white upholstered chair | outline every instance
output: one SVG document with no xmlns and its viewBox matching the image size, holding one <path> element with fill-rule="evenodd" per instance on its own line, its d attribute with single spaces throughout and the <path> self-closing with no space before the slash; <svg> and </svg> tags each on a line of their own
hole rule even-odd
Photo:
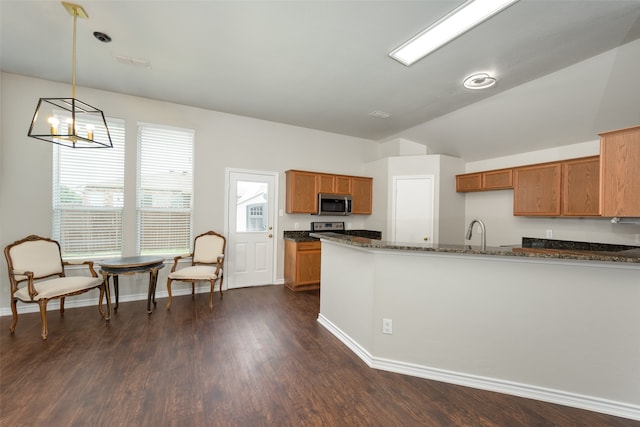
<svg viewBox="0 0 640 427">
<path fill-rule="evenodd" d="M 214 287 L 216 280 L 219 280 L 220 299 L 224 298 L 222 289 L 223 281 L 223 266 L 226 241 L 225 237 L 213 231 L 209 231 L 199 235 L 194 240 L 194 246 L 193 253 L 186 255 L 176 256 L 167 280 L 168 298 L 167 309 L 170 308 L 172 301 L 172 294 L 171 285 L 173 281 L 190 282 L 192 287 L 192 297 L 195 292 L 195 283 L 201 281 L 208 281 L 210 284 L 210 293 L 209 304 L 211 311 L 213 308 L 213 303 Z M 177 269 L 178 265 L 181 259 L 191 258 L 191 265 L 185 268 Z"/>
<path fill-rule="evenodd" d="M 46 311 L 48 301 L 55 299 L 60 299 L 60 315 L 64 315 L 64 305 L 65 297 L 80 294 L 93 289 L 100 289 L 100 302 L 105 291 L 104 280 L 98 276 L 93 267 L 93 261 L 66 262 L 62 260 L 60 247 L 57 241 L 35 235 L 31 235 L 5 247 L 4 252 L 8 267 L 8 271 L 11 290 L 11 308 L 13 316 L 10 332 L 14 333 L 18 319 L 17 302 L 32 303 L 39 303 L 42 328 L 41 336 L 43 340 L 47 339 L 48 332 Z M 88 266 L 90 276 L 80 276 L 66 277 L 64 265 L 79 264 Z M 105 314 L 99 301 L 98 307 L 100 314 L 108 321 L 110 317 Z"/>
</svg>

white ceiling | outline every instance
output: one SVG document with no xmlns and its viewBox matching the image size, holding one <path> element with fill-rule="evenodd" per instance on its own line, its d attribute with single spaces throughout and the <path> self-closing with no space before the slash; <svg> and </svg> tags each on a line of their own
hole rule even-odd
<svg viewBox="0 0 640 427">
<path fill-rule="evenodd" d="M 409 68 L 388 57 L 390 51 L 464 2 L 460 0 L 388 1 L 345 0 L 295 1 L 122 1 L 78 0 L 90 17 L 78 20 L 77 53 L 77 85 L 161 100 L 380 141 L 403 138 L 429 146 L 429 152 L 460 156 L 470 161 L 597 139 L 598 132 L 640 124 L 640 0 L 522 0 Z M 1 68 L 7 72 L 70 83 L 73 19 L 57 1 L 0 0 Z M 476 71 L 489 71 L 499 79 L 497 86 L 485 91 L 470 91 L 461 86 L 462 79 Z M 121 64 L 115 56 L 148 60 L 150 68 Z M 93 31 L 103 31 L 114 39 L 108 45 L 94 39 Z M 367 115 L 377 109 L 391 114 L 391 118 L 381 119 Z"/>
</svg>

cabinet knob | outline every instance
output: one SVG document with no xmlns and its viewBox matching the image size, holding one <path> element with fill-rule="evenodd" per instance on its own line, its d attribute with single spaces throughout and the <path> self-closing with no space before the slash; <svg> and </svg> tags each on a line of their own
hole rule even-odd
<svg viewBox="0 0 640 427">
<path fill-rule="evenodd" d="M 274 235 L 270 233 L 268 236 L 270 238 L 274 237 L 272 236 Z"/>
<path fill-rule="evenodd" d="M 424 241 L 428 241 L 429 239 L 428 235 L 427 237 L 426 235 L 423 239 Z"/>
</svg>

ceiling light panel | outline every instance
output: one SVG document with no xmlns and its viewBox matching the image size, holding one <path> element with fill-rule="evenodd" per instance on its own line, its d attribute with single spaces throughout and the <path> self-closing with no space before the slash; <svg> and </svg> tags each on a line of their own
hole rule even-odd
<svg viewBox="0 0 640 427">
<path fill-rule="evenodd" d="M 392 58 L 407 66 L 411 65 L 417 61 L 488 19 L 519 0 L 470 0 L 465 3 L 410 40 L 406 42 L 389 54 Z"/>
</svg>

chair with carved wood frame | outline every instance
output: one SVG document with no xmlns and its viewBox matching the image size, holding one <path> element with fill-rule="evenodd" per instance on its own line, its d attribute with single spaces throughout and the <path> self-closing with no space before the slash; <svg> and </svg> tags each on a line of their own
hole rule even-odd
<svg viewBox="0 0 640 427">
<path fill-rule="evenodd" d="M 173 281 L 191 282 L 192 288 L 192 298 L 195 293 L 195 283 L 201 281 L 208 281 L 210 284 L 210 293 L 209 304 L 210 310 L 213 310 L 213 301 L 215 280 L 219 280 L 219 284 L 220 298 L 223 299 L 223 264 L 225 255 L 226 237 L 213 231 L 209 231 L 195 237 L 194 242 L 194 248 L 191 254 L 178 256 L 174 257 L 174 262 L 167 280 L 168 298 L 167 309 L 170 309 L 172 302 L 172 292 L 171 285 Z M 191 266 L 180 269 L 177 268 L 180 261 L 191 257 Z"/>
<path fill-rule="evenodd" d="M 62 261 L 60 245 L 57 241 L 35 235 L 31 235 L 5 247 L 4 252 L 8 267 L 8 271 L 11 290 L 11 309 L 14 317 L 9 332 L 14 333 L 18 321 L 17 302 L 32 303 L 39 303 L 42 328 L 41 335 L 43 340 L 47 339 L 48 332 L 47 317 L 47 304 L 51 299 L 60 299 L 60 315 L 64 316 L 64 303 L 66 297 L 81 294 L 94 289 L 100 289 L 100 297 L 98 304 L 98 309 L 103 318 L 108 321 L 111 315 L 105 313 L 100 302 L 106 290 L 104 280 L 98 276 L 93 267 L 93 261 Z M 66 276 L 64 267 L 70 265 L 84 265 L 88 267 L 90 276 Z M 110 313 L 110 301 L 107 301 L 109 308 L 108 313 Z"/>
</svg>

